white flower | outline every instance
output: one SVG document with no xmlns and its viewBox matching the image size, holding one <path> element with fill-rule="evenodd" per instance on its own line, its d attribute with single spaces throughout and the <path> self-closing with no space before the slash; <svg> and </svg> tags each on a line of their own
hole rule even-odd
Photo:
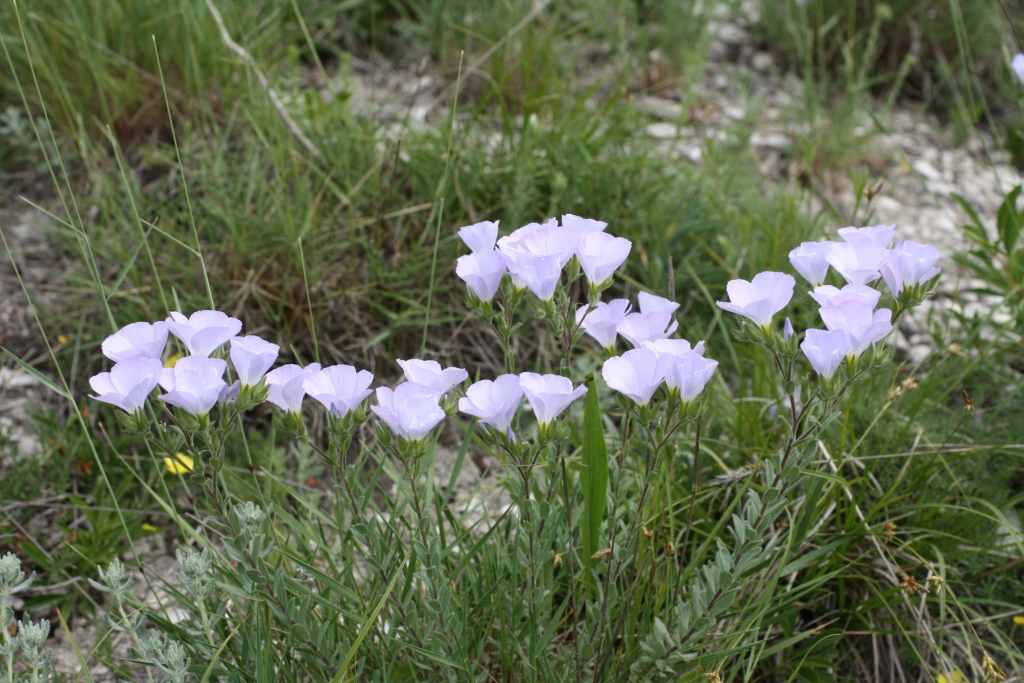
<svg viewBox="0 0 1024 683">
<path fill-rule="evenodd" d="M 851 284 L 867 285 L 880 277 L 879 268 L 889 259 L 889 251 L 876 243 L 869 241 L 861 242 L 834 243 L 826 257 L 829 263 Z"/>
<path fill-rule="evenodd" d="M 442 369 L 438 362 L 431 360 L 410 359 L 396 361 L 402 367 L 405 378 L 409 381 L 429 387 L 440 397 L 457 385 L 468 379 L 468 372 L 462 368 L 452 367 Z"/>
<path fill-rule="evenodd" d="M 850 344 L 845 332 L 840 329 L 829 331 L 814 329 L 808 329 L 805 338 L 801 343 L 800 347 L 816 372 L 826 379 L 830 379 L 834 374 L 845 357 L 850 351 Z"/>
<path fill-rule="evenodd" d="M 644 342 L 667 338 L 678 328 L 678 323 L 671 314 L 662 312 L 650 312 L 646 313 L 629 313 L 617 327 L 618 334 L 624 337 L 636 348 L 641 348 Z"/>
<path fill-rule="evenodd" d="M 243 387 L 256 386 L 276 360 L 280 349 L 278 345 L 268 342 L 257 336 L 252 335 L 245 337 L 236 337 L 231 339 L 230 357 Z"/>
<path fill-rule="evenodd" d="M 322 369 L 319 363 L 312 363 L 304 368 L 295 364 L 284 365 L 271 371 L 265 376 L 266 384 L 269 388 L 267 401 L 284 411 L 294 413 L 301 412 L 302 401 L 306 394 L 303 383 Z"/>
<path fill-rule="evenodd" d="M 406 382 L 399 385 L 393 390 L 386 387 L 379 387 L 376 391 L 378 405 L 369 407 L 396 435 L 410 441 L 419 441 L 426 437 L 433 428 L 445 418 L 445 413 L 438 403 L 438 396 L 433 389 L 413 382 Z"/>
<path fill-rule="evenodd" d="M 551 374 L 541 375 L 534 373 L 525 372 L 520 374 L 520 385 L 537 418 L 538 423 L 542 426 L 546 426 L 563 412 L 568 405 L 586 393 L 586 387 L 582 385 L 574 389 L 571 380 L 565 377 Z"/>
<path fill-rule="evenodd" d="M 819 312 L 827 328 L 832 331 L 839 330 L 843 331 L 850 346 L 846 357 L 856 358 L 875 343 L 883 339 L 892 331 L 891 318 L 891 310 L 885 308 L 874 312 L 871 305 L 862 301 L 850 300 L 840 304 L 822 307 Z"/>
<path fill-rule="evenodd" d="M 678 391 L 681 399 L 685 403 L 689 403 L 697 399 L 713 375 L 718 365 L 717 361 L 705 358 L 699 353 L 695 351 L 672 357 L 672 363 L 667 371 L 665 381 L 670 393 Z"/>
<path fill-rule="evenodd" d="M 372 392 L 368 388 L 373 379 L 373 374 L 365 370 L 357 370 L 351 365 L 340 364 L 323 368 L 313 375 L 304 380 L 302 386 L 305 392 L 325 406 L 332 416 L 340 418 L 356 408 Z"/>
<path fill-rule="evenodd" d="M 609 302 L 598 302 L 595 308 L 588 313 L 589 306 L 585 305 L 578 308 L 576 314 L 577 324 L 581 324 L 584 331 L 593 338 L 604 348 L 614 353 L 618 325 L 624 320 L 630 309 L 630 303 L 625 299 L 617 299 Z"/>
<path fill-rule="evenodd" d="M 99 373 L 90 379 L 90 387 L 99 395 L 91 397 L 119 408 L 130 414 L 138 411 L 144 404 L 147 397 L 156 386 L 162 371 L 162 363 L 157 359 L 137 357 L 122 361 L 114 365 L 111 371 Z"/>
<path fill-rule="evenodd" d="M 563 265 L 557 256 L 543 257 L 528 255 L 519 255 L 517 260 L 508 259 L 508 271 L 512 279 L 513 285 L 518 289 L 527 288 L 542 301 L 550 301 L 560 280 Z"/>
<path fill-rule="evenodd" d="M 518 376 L 511 374 L 498 376 L 494 381 L 482 380 L 471 385 L 466 392 L 466 397 L 459 400 L 459 411 L 477 417 L 481 422 L 504 434 L 508 432 L 522 399 L 523 393 Z"/>
<path fill-rule="evenodd" d="M 166 403 L 176 406 L 195 416 L 206 416 L 217 402 L 223 390 L 229 385 L 222 379 L 227 365 L 225 360 L 208 358 L 202 355 L 195 355 L 179 359 L 172 368 L 164 368 L 160 376 L 159 384 L 167 393 L 157 397 Z"/>
<path fill-rule="evenodd" d="M 639 307 L 641 313 L 660 313 L 673 314 L 681 305 L 668 299 L 645 292 L 640 292 L 637 296 Z"/>
<path fill-rule="evenodd" d="M 647 348 L 638 348 L 626 352 L 620 356 L 610 358 L 605 361 L 602 370 L 602 375 L 609 387 L 630 398 L 639 406 L 647 405 L 655 392 L 664 380 L 667 371 L 674 362 L 674 357 L 668 356 L 660 357 L 654 350 Z"/>
<path fill-rule="evenodd" d="M 101 348 L 104 355 L 116 363 L 135 358 L 159 359 L 165 347 L 168 334 L 166 323 L 161 321 L 152 324 L 145 322 L 136 322 L 123 327 L 114 334 L 106 338 L 102 344 Z"/>
<path fill-rule="evenodd" d="M 601 232 L 587 232 L 579 235 L 576 253 L 579 259 L 580 265 L 589 283 L 593 285 L 600 285 L 609 279 L 625 260 L 630 252 L 632 244 L 628 239 L 617 237 Z"/>
<path fill-rule="evenodd" d="M 789 253 L 790 262 L 799 274 L 812 286 L 818 286 L 824 282 L 829 266 L 826 257 L 832 242 L 803 242 L 800 246 Z"/>
<path fill-rule="evenodd" d="M 869 243 L 874 244 L 883 248 L 888 248 L 895 236 L 896 232 L 895 224 L 857 228 L 855 227 L 846 227 L 838 230 L 838 232 L 845 242 L 853 244 L 862 244 Z"/>
<path fill-rule="evenodd" d="M 1024 54 L 1018 53 L 1011 59 L 1011 68 L 1018 80 L 1024 85 Z"/>
<path fill-rule="evenodd" d="M 607 226 L 607 223 L 593 219 L 583 218 L 570 214 L 564 214 L 561 218 L 561 224 L 564 229 L 567 229 L 579 234 L 595 232 L 603 232 Z"/>
<path fill-rule="evenodd" d="M 472 253 L 485 252 L 494 251 L 499 227 L 499 222 L 484 221 L 479 223 L 461 228 L 458 233 L 463 242 L 465 243 Z"/>
<path fill-rule="evenodd" d="M 905 286 L 911 286 L 924 284 L 940 273 L 940 269 L 935 265 L 939 258 L 939 252 L 934 246 L 921 244 L 911 241 L 903 241 L 890 251 L 890 260 L 882 265 L 880 271 L 890 291 L 894 297 L 899 296 Z"/>
<path fill-rule="evenodd" d="M 699 342 L 691 348 L 690 342 L 684 339 L 660 339 L 653 341 L 647 341 L 643 343 L 643 348 L 648 348 L 654 351 L 660 356 L 669 356 L 680 357 L 688 353 L 692 352 L 702 356 L 704 355 L 705 348 L 703 340 Z"/>
<path fill-rule="evenodd" d="M 242 325 L 241 321 L 228 316 L 223 312 L 212 310 L 196 311 L 188 318 L 176 311 L 165 321 L 171 333 L 178 337 L 192 355 L 207 356 L 240 332 Z"/>
<path fill-rule="evenodd" d="M 784 308 L 792 298 L 795 280 L 792 276 L 784 273 L 768 271 L 756 274 L 751 282 L 739 279 L 730 281 L 726 286 L 730 302 L 716 302 L 720 308 L 738 314 L 751 320 L 762 327 L 770 326 L 773 316 Z"/>
<path fill-rule="evenodd" d="M 818 286 L 809 294 L 820 306 L 837 305 L 846 301 L 855 300 L 867 303 L 873 308 L 876 306 L 881 296 L 881 292 L 867 285 L 847 284 L 841 289 L 828 285 Z"/>
</svg>

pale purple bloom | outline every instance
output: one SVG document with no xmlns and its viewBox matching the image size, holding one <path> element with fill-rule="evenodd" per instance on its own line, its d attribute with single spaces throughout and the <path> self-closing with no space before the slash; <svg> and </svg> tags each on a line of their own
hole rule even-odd
<svg viewBox="0 0 1024 683">
<path fill-rule="evenodd" d="M 239 396 L 242 384 L 240 380 L 234 380 L 236 381 L 229 385 L 225 384 L 218 397 L 217 402 L 218 406 L 224 406 L 233 402 Z"/>
<path fill-rule="evenodd" d="M 1018 80 L 1024 85 L 1024 54 L 1018 53 L 1011 59 L 1011 68 Z"/>
<path fill-rule="evenodd" d="M 655 312 L 651 313 L 629 313 L 617 327 L 618 334 L 624 337 L 636 348 L 641 348 L 645 342 L 668 338 L 678 327 L 678 323 L 671 314 L 662 312 Z"/>
<path fill-rule="evenodd" d="M 799 274 L 812 286 L 817 286 L 823 283 L 827 274 L 829 266 L 826 257 L 831 246 L 832 242 L 803 242 L 800 246 L 790 252 L 789 257 L 790 262 Z"/>
<path fill-rule="evenodd" d="M 837 305 L 850 300 L 862 301 L 869 304 L 872 308 L 876 306 L 881 296 L 881 292 L 867 285 L 847 284 L 842 289 L 829 285 L 819 286 L 808 294 L 821 306 Z"/>
<path fill-rule="evenodd" d="M 157 384 L 162 370 L 162 363 L 157 359 L 137 357 L 121 361 L 114 365 L 110 371 L 97 374 L 90 379 L 90 386 L 97 395 L 90 398 L 113 405 L 130 414 L 138 411 L 144 404 L 147 397 Z"/>
<path fill-rule="evenodd" d="M 245 337 L 235 337 L 230 340 L 230 358 L 242 385 L 246 387 L 257 385 L 277 359 L 280 348 L 278 345 L 268 342 L 257 336 L 252 335 Z"/>
<path fill-rule="evenodd" d="M 641 313 L 661 313 L 672 314 L 679 308 L 680 304 L 663 297 L 658 296 L 645 292 L 640 292 L 637 296 L 639 307 Z"/>
<path fill-rule="evenodd" d="M 176 311 L 165 321 L 171 333 L 180 339 L 192 355 L 207 356 L 240 332 L 242 325 L 241 321 L 228 316 L 223 312 L 212 310 L 196 311 L 188 318 Z"/>
<path fill-rule="evenodd" d="M 603 232 L 607 226 L 607 223 L 593 219 L 583 218 L 570 214 L 564 214 L 561 218 L 561 224 L 564 229 L 570 230 L 578 234 L 597 232 Z"/>
<path fill-rule="evenodd" d="M 588 281 L 593 285 L 600 285 L 610 278 L 625 260 L 630 252 L 632 244 L 628 239 L 617 237 L 601 232 L 587 232 L 579 235 L 576 253 L 579 259 L 580 265 Z"/>
<path fill-rule="evenodd" d="M 267 401 L 284 411 L 294 413 L 300 413 L 303 399 L 306 394 L 303 383 L 321 370 L 320 364 L 312 363 L 304 368 L 295 364 L 290 364 L 279 367 L 269 372 L 265 377 L 268 393 Z"/>
<path fill-rule="evenodd" d="M 610 358 L 605 361 L 602 370 L 602 375 L 609 387 L 630 398 L 639 406 L 647 405 L 655 392 L 665 379 L 665 375 L 674 362 L 674 356 L 661 356 L 655 351 L 649 348 L 638 348 L 626 352 L 620 356 Z"/>
<path fill-rule="evenodd" d="M 515 260 L 508 258 L 508 269 L 514 286 L 518 289 L 527 288 L 542 301 L 550 301 L 560 280 L 563 265 L 556 256 L 544 257 L 539 257 L 521 253 Z"/>
<path fill-rule="evenodd" d="M 479 223 L 461 228 L 458 233 L 460 237 L 472 253 L 485 252 L 494 251 L 499 227 L 499 222 L 484 221 Z"/>
<path fill-rule="evenodd" d="M 871 346 L 885 337 L 892 331 L 891 318 L 891 310 L 885 308 L 874 312 L 871 305 L 862 301 L 850 300 L 840 304 L 822 307 L 819 311 L 823 321 L 829 330 L 842 330 L 845 334 L 850 346 L 846 356 L 856 358 Z"/>
<path fill-rule="evenodd" d="M 940 273 L 941 269 L 935 266 L 939 258 L 939 252 L 934 246 L 921 244 L 911 241 L 903 241 L 890 251 L 890 260 L 881 266 L 881 272 L 882 276 L 894 297 L 899 295 L 903 291 L 904 287 L 924 284 Z"/>
<path fill-rule="evenodd" d="M 101 346 L 102 352 L 105 356 L 116 363 L 135 358 L 159 359 L 163 353 L 168 334 L 166 323 L 161 321 L 152 324 L 145 322 L 132 323 L 123 327 L 114 334 L 106 338 Z"/>
<path fill-rule="evenodd" d="M 193 415 L 205 416 L 217 402 L 227 385 L 223 377 L 227 365 L 225 360 L 208 358 L 202 355 L 196 355 L 179 359 L 172 368 L 165 368 L 160 376 L 159 384 L 167 393 L 157 397 L 166 403 L 176 406 Z"/>
<path fill-rule="evenodd" d="M 303 381 L 302 387 L 305 392 L 325 406 L 332 416 L 341 418 L 354 409 L 372 392 L 368 388 L 373 379 L 373 374 L 365 370 L 357 370 L 351 365 L 335 365 L 323 368 Z"/>
<path fill-rule="evenodd" d="M 588 313 L 589 306 L 584 305 L 577 309 L 576 316 L 577 324 L 581 324 L 585 332 L 599 343 L 605 349 L 614 350 L 618 326 L 628 314 L 631 307 L 627 299 L 616 299 L 607 303 L 598 301 L 595 308 Z"/>
<path fill-rule="evenodd" d="M 531 224 L 498 241 L 498 248 L 507 258 L 511 265 L 522 266 L 530 258 L 557 259 L 559 269 L 563 268 L 576 252 L 578 237 L 576 232 L 559 228 L 553 219 L 544 225 Z"/>
<path fill-rule="evenodd" d="M 785 317 L 783 328 L 783 333 L 784 341 L 788 342 L 794 333 L 794 329 L 789 317 Z"/>
<path fill-rule="evenodd" d="M 739 279 L 730 281 L 726 286 L 730 302 L 717 302 L 718 306 L 724 310 L 738 314 L 751 320 L 760 326 L 767 328 L 771 323 L 773 315 L 782 310 L 792 298 L 795 280 L 791 275 L 779 272 L 768 271 L 756 274 L 751 282 Z"/>
<path fill-rule="evenodd" d="M 477 417 L 480 422 L 504 434 L 509 432 L 510 426 L 520 404 L 523 394 L 518 375 L 506 374 L 498 377 L 494 380 L 481 380 L 468 387 L 465 397 L 460 399 L 458 408 L 461 412 Z"/>
<path fill-rule="evenodd" d="M 830 331 L 815 329 L 808 329 L 800 345 L 801 349 L 817 373 L 826 379 L 831 379 L 845 357 L 850 351 L 850 343 L 844 331 L 839 329 Z"/>
<path fill-rule="evenodd" d="M 660 339 L 653 341 L 647 341 L 643 343 L 643 347 L 653 350 L 660 356 L 668 356 L 679 357 L 692 352 L 702 356 L 704 355 L 705 348 L 703 340 L 699 342 L 691 348 L 691 344 L 686 339 Z"/>
<path fill-rule="evenodd" d="M 896 233 L 896 229 L 895 224 L 857 228 L 855 227 L 847 227 L 839 229 L 838 233 L 846 243 L 856 244 L 871 243 L 887 249 L 895 237 Z"/>
<path fill-rule="evenodd" d="M 438 395 L 431 388 L 412 382 L 406 382 L 399 385 L 393 390 L 386 387 L 377 387 L 376 394 L 378 405 L 369 407 L 396 435 L 410 441 L 422 440 L 438 424 L 446 417 L 445 413 L 438 403 Z"/>
<path fill-rule="evenodd" d="M 502 278 L 506 271 L 507 261 L 503 254 L 496 250 L 475 252 L 471 254 L 461 256 L 457 259 L 456 272 L 457 276 L 465 282 L 469 290 L 482 301 L 491 301 L 499 289 Z"/>
<path fill-rule="evenodd" d="M 462 368 L 452 367 L 442 369 L 437 361 L 429 360 L 412 359 L 408 360 L 396 360 L 403 370 L 405 378 L 409 381 L 429 387 L 440 397 L 457 385 L 468 379 L 468 372 Z"/>
<path fill-rule="evenodd" d="M 705 358 L 695 351 L 674 357 L 673 361 L 666 374 L 665 382 L 671 394 L 678 391 L 681 399 L 684 403 L 690 403 L 697 398 L 713 375 L 718 365 L 716 360 Z"/>
<path fill-rule="evenodd" d="M 867 285 L 877 279 L 880 275 L 879 268 L 889 259 L 889 250 L 870 241 L 862 242 L 834 243 L 826 258 L 831 265 L 851 284 Z"/>
<path fill-rule="evenodd" d="M 563 376 L 551 374 L 543 375 L 527 372 L 520 374 L 520 385 L 537 418 L 538 423 L 543 426 L 548 424 L 564 411 L 568 405 L 586 393 L 587 389 L 582 385 L 573 389 L 571 380 Z"/>
</svg>

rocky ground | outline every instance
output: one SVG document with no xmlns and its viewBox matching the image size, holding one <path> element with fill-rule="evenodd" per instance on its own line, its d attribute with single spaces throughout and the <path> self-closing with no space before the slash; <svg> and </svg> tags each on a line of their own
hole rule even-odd
<svg viewBox="0 0 1024 683">
<path fill-rule="evenodd" d="M 996 211 L 1005 193 L 1023 180 L 987 133 L 975 132 L 964 142 L 957 142 L 946 125 L 906 104 L 885 112 L 877 107 L 883 130 L 865 114 L 853 133 L 863 146 L 857 153 L 883 183 L 870 205 L 870 223 L 896 223 L 900 237 L 937 245 L 943 256 L 944 278 L 930 308 L 944 314 L 955 308 L 969 314 L 1004 316 L 996 301 L 969 292 L 977 283 L 964 280 L 952 257 L 967 246 L 959 228 L 968 219 L 952 196 L 958 193 L 972 204 L 987 227 L 994 231 Z M 746 140 L 752 161 L 768 185 L 798 185 L 803 170 L 798 141 L 814 131 L 801 110 L 801 82 L 793 76 L 780 74 L 771 56 L 752 47 L 747 28 L 736 18 L 724 17 L 713 23 L 710 56 L 702 83 L 688 85 L 686 95 L 677 88 L 634 97 L 633 104 L 650 118 L 644 132 L 664 154 L 684 163 L 702 165 L 709 140 Z M 443 118 L 449 86 L 426 61 L 402 68 L 381 61 L 372 65 L 354 59 L 350 77 L 319 87 L 324 98 L 344 87 L 364 113 L 383 120 L 382 135 L 399 137 L 407 126 L 429 126 Z M 51 254 L 54 236 L 36 212 L 16 206 L 0 207 L 0 222 L 19 267 L 40 306 L 59 292 L 55 274 L 63 267 Z M 39 440 L 28 421 L 27 409 L 51 398 L 39 382 L 10 362 L 0 369 L 0 470 L 6 457 L 34 457 L 40 450 Z M 46 357 L 29 309 L 8 259 L 0 259 L 0 343 L 17 351 L 21 357 L 36 361 Z M 473 522 L 501 512 L 510 502 L 493 485 L 497 463 L 476 453 L 467 459 L 449 495 Z M 141 599 L 154 605 L 165 597 L 156 583 L 175 580 L 173 550 L 157 535 L 138 542 L 137 551 L 151 571 L 147 578 L 136 572 L 134 588 Z M 849 177 L 843 169 L 827 173 L 816 195 L 808 196 L 807 211 L 822 211 L 828 202 L 849 222 L 866 220 L 864 211 L 853 219 L 854 195 Z M 902 323 L 896 343 L 914 365 L 936 350 L 925 310 Z M 75 674 L 80 667 L 66 634 L 55 627 L 55 663 L 60 673 Z M 96 642 L 96 626 L 76 620 L 69 626 L 79 648 L 87 653 Z M 438 453 L 434 477 L 443 487 L 447 484 L 457 452 L 445 449 Z M 111 671 L 99 663 L 90 668 L 95 681 L 115 680 Z M 112 646 L 119 655 L 126 655 L 126 635 L 115 636 Z M 833 219 L 832 230 L 843 226 Z"/>
</svg>

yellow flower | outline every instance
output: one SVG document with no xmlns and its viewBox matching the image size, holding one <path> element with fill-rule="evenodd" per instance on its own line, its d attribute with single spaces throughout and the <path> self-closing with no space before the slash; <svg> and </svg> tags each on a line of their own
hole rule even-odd
<svg viewBox="0 0 1024 683">
<path fill-rule="evenodd" d="M 58 335 L 57 338 L 58 343 L 62 344 L 66 344 L 69 340 L 67 336 L 63 335 Z"/>
<path fill-rule="evenodd" d="M 965 680 L 962 674 L 958 671 L 952 671 L 945 674 L 941 674 L 936 678 L 936 683 L 964 683 Z"/>
<path fill-rule="evenodd" d="M 173 368 L 178 360 L 182 357 L 181 354 L 172 354 L 164 363 L 164 368 Z"/>
<path fill-rule="evenodd" d="M 181 453 L 177 453 L 174 460 L 168 457 L 163 458 L 167 472 L 174 474 L 180 475 L 192 472 L 194 462 L 192 458 Z"/>
<path fill-rule="evenodd" d="M 1012 618 L 1015 625 L 1024 625 L 1024 616 L 1019 615 L 1017 615 Z"/>
<path fill-rule="evenodd" d="M 159 529 L 151 524 L 143 524 L 140 529 L 147 534 L 155 534 L 159 533 Z"/>
</svg>

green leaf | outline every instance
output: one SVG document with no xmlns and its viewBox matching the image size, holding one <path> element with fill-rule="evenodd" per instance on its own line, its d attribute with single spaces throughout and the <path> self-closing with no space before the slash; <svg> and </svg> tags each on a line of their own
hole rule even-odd
<svg viewBox="0 0 1024 683">
<path fill-rule="evenodd" d="M 997 227 L 998 233 L 1008 255 L 1012 253 L 1018 240 L 1021 228 L 1021 217 L 1017 210 L 1017 200 L 1022 190 L 1022 186 L 1018 185 L 1006 197 L 999 208 L 997 218 Z"/>
<path fill-rule="evenodd" d="M 606 495 L 608 484 L 608 459 L 597 390 L 593 372 L 586 377 L 587 394 L 584 416 L 581 480 L 584 502 L 581 530 L 584 563 L 587 570 L 588 583 L 596 562 L 592 557 L 599 549 L 599 534 L 605 511 Z"/>
<path fill-rule="evenodd" d="M 34 378 L 42 384 L 60 396 L 70 401 L 71 397 L 64 389 L 60 387 L 47 377 L 12 353 L 8 349 L 3 348 L 4 352 Z"/>
</svg>

